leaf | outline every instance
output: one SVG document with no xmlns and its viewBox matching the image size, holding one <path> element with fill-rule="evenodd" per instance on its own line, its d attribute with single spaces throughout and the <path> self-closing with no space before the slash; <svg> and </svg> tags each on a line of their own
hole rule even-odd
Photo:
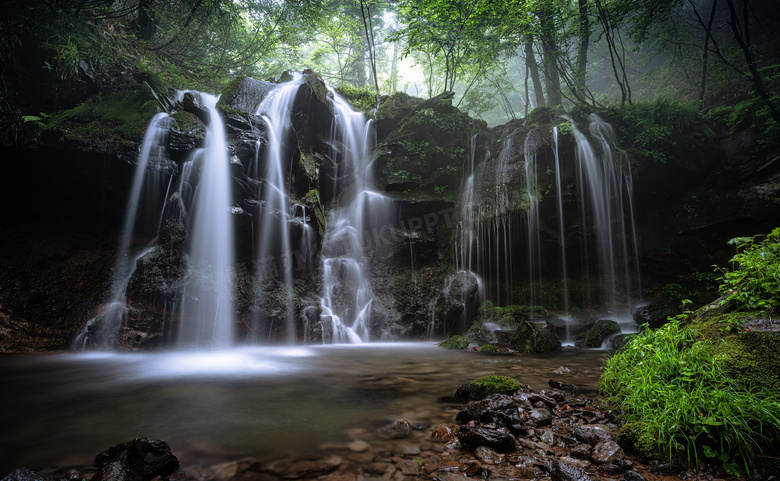
<svg viewBox="0 0 780 481">
<path fill-rule="evenodd" d="M 708 445 L 704 445 L 703 447 L 703 451 L 704 455 L 708 458 L 713 458 L 717 456 L 718 452 Z"/>
</svg>

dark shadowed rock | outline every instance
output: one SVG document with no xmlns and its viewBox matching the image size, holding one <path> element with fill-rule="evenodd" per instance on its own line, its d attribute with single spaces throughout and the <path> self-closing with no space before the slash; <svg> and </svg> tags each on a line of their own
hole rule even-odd
<svg viewBox="0 0 780 481">
<path fill-rule="evenodd" d="M 552 463 L 552 468 L 550 475 L 552 481 L 591 481 L 592 479 L 587 473 L 580 468 L 565 462 L 556 459 Z"/>
<path fill-rule="evenodd" d="M 574 428 L 571 433 L 576 438 L 582 442 L 587 443 L 594 446 L 603 441 L 613 441 L 612 435 L 605 429 L 599 426 L 580 426 Z"/>
<path fill-rule="evenodd" d="M 93 479 L 95 481 L 119 481 L 124 479 L 130 481 L 135 480 L 148 481 L 158 476 L 164 478 L 176 472 L 179 468 L 179 461 L 172 453 L 168 444 L 164 441 L 146 438 L 137 438 L 132 441 L 112 446 L 107 450 L 97 455 L 94 461 L 100 469 Z"/>
<path fill-rule="evenodd" d="M 633 471 L 628 471 L 624 473 L 622 477 L 621 476 L 620 481 L 647 481 L 646 478 L 637 472 L 632 470 Z"/>
<path fill-rule="evenodd" d="M 198 118 L 206 125 L 210 124 L 211 116 L 209 110 L 205 107 L 199 97 L 190 92 L 186 92 L 183 97 L 182 103 L 184 110 L 194 115 Z"/>
<path fill-rule="evenodd" d="M 456 420 L 464 423 L 473 420 L 479 420 L 487 411 L 498 411 L 513 407 L 515 403 L 512 397 L 502 394 L 494 394 L 482 400 L 474 402 L 463 409 L 456 415 Z"/>
<path fill-rule="evenodd" d="M 517 449 L 517 441 L 507 428 L 501 427 L 491 424 L 475 426 L 464 425 L 459 428 L 458 437 L 462 445 L 470 447 L 486 446 L 501 452 L 513 451 Z"/>
<path fill-rule="evenodd" d="M 52 479 L 29 469 L 25 467 L 22 467 L 9 474 L 2 479 L 2 481 L 53 481 Z"/>
<path fill-rule="evenodd" d="M 120 461 L 113 461 L 103 465 L 91 479 L 91 481 L 143 481 L 140 475 L 126 464 Z"/>
</svg>

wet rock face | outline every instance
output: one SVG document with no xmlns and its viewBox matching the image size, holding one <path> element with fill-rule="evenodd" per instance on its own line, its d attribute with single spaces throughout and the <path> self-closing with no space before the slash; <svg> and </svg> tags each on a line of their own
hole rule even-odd
<svg viewBox="0 0 780 481">
<path fill-rule="evenodd" d="M 168 444 L 164 441 L 146 438 L 137 438 L 132 441 L 113 446 L 96 456 L 95 462 L 99 469 L 93 480 L 98 481 L 149 481 L 157 477 L 164 478 L 174 474 L 179 468 L 179 461 L 172 453 Z"/>
</svg>

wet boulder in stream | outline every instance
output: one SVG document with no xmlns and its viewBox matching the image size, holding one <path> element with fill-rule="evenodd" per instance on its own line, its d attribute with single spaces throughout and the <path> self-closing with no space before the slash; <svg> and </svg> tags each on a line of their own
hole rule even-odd
<svg viewBox="0 0 780 481">
<path fill-rule="evenodd" d="M 148 438 L 136 438 L 135 440 L 112 446 L 107 450 L 97 455 L 95 461 L 99 469 L 91 481 L 149 481 L 155 478 L 165 478 L 175 473 L 179 468 L 179 461 L 173 454 L 166 442 Z"/>
</svg>

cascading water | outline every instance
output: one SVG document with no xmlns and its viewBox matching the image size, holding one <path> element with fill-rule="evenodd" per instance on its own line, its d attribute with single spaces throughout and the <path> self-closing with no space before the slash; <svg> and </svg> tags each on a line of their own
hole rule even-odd
<svg viewBox="0 0 780 481">
<path fill-rule="evenodd" d="M 334 192 L 342 192 L 341 205 L 330 212 L 323 240 L 322 262 L 323 288 L 320 305 L 323 340 L 338 343 L 352 343 L 369 341 L 371 329 L 371 312 L 374 299 L 370 283 L 367 278 L 369 263 L 368 253 L 372 247 L 370 229 L 380 225 L 391 225 L 395 220 L 395 201 L 371 189 L 373 156 L 376 143 L 376 133 L 372 122 L 361 113 L 353 111 L 344 99 L 334 93 L 333 103 L 335 119 L 333 127 L 331 143 L 334 147 L 334 158 L 341 171 L 336 171 Z"/>
<path fill-rule="evenodd" d="M 598 275 L 604 285 L 604 295 L 612 313 L 620 312 L 618 298 L 619 282 L 623 283 L 621 290 L 629 295 L 633 290 L 630 271 L 633 267 L 638 271 L 635 224 L 632 201 L 632 179 L 629 160 L 626 152 L 614 147 L 615 135 L 611 126 L 596 115 L 591 113 L 589 128 L 590 137 L 598 142 L 598 152 L 570 119 L 576 144 L 577 172 L 580 189 L 580 202 L 583 214 L 592 219 L 591 223 L 582 222 L 583 226 L 592 225 L 598 259 Z M 589 245 L 584 245 L 584 252 L 590 251 Z M 592 236 L 582 235 L 585 242 Z M 624 304 L 631 305 L 630 296 Z"/>
<path fill-rule="evenodd" d="M 265 170 L 262 197 L 267 215 L 262 223 L 257 251 L 260 259 L 270 259 L 273 252 L 281 252 L 288 257 L 292 255 L 293 247 L 291 243 L 290 224 L 293 220 L 291 213 L 293 208 L 285 182 L 285 165 L 291 165 L 290 159 L 284 156 L 287 140 L 290 135 L 290 117 L 293 100 L 303 80 L 302 74 L 294 74 L 293 79 L 274 88 L 258 107 L 257 114 L 261 115 L 268 128 L 268 141 L 265 153 Z M 287 329 L 287 341 L 292 344 L 295 340 L 295 320 L 292 294 L 293 270 L 291 265 L 282 266 L 281 277 L 285 287 L 285 318 Z M 258 263 L 258 269 L 263 269 L 263 263 Z M 304 233 L 308 232 L 307 227 L 304 222 Z M 260 272 L 257 277 L 263 277 Z"/>
<path fill-rule="evenodd" d="M 194 189 L 187 228 L 189 244 L 187 255 L 188 269 L 182 300 L 178 343 L 180 347 L 226 347 L 234 343 L 234 304 L 230 285 L 229 268 L 235 263 L 233 225 L 231 214 L 232 205 L 229 162 L 224 126 L 216 105 L 218 98 L 208 94 L 199 94 L 200 99 L 209 111 L 210 119 L 204 148 L 197 151 L 193 159 L 184 166 L 182 178 L 182 191 L 185 183 Z"/>
<path fill-rule="evenodd" d="M 97 346 L 110 347 L 124 320 L 126 309 L 126 288 L 135 269 L 137 260 L 151 250 L 152 246 L 146 246 L 139 251 L 131 252 L 131 244 L 136 230 L 143 230 L 143 225 L 136 229 L 140 210 L 146 221 L 139 224 L 153 224 L 159 231 L 159 223 L 172 176 L 168 176 L 167 183 L 161 172 L 165 158 L 165 147 L 169 124 L 169 116 L 165 113 L 159 113 L 154 116 L 145 132 L 128 199 L 119 246 L 111 283 L 111 294 L 108 303 L 103 306 L 102 312 L 87 322 L 74 341 L 74 348 L 85 349 L 87 341 Z M 160 197 L 163 188 L 167 188 L 164 197 Z M 158 232 L 154 231 L 155 239 Z"/>
<path fill-rule="evenodd" d="M 626 153 L 615 147 L 615 136 L 608 124 L 593 114 L 588 120 L 588 135 L 583 134 L 570 118 L 563 118 L 572 124 L 563 143 L 557 126 L 551 131 L 539 126 L 524 133 L 522 128 L 509 131 L 501 138 L 501 152 L 478 165 L 475 177 L 467 176 L 461 187 L 456 252 L 457 268 L 469 267 L 485 279 L 488 298 L 496 304 L 519 304 L 540 305 L 555 302 L 567 324 L 572 306 L 571 273 L 575 271 L 578 279 L 585 279 L 576 291 L 576 307 L 603 309 L 628 332 L 635 327 L 629 317 L 622 314 L 632 304 L 631 295 L 640 289 L 633 279 L 638 277 L 636 233 L 632 202 L 631 172 Z M 582 264 L 572 265 L 572 259 L 576 259 Z"/>
</svg>

